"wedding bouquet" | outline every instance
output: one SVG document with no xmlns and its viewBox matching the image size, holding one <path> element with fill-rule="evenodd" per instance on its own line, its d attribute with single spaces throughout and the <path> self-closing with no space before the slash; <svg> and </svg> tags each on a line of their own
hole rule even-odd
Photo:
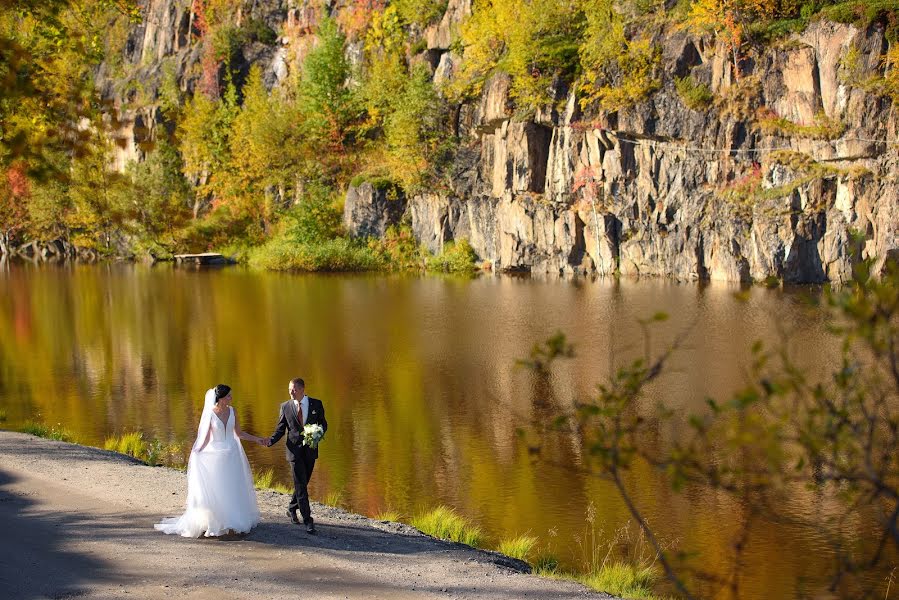
<svg viewBox="0 0 899 600">
<path fill-rule="evenodd" d="M 304 426 L 303 433 L 303 445 L 306 445 L 313 449 L 317 448 L 318 443 L 324 437 L 324 431 L 321 425 L 317 424 L 308 424 Z"/>
</svg>

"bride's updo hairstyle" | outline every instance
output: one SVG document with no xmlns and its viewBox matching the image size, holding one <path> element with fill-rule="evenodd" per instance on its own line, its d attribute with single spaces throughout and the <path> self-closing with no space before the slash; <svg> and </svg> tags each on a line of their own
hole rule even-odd
<svg viewBox="0 0 899 600">
<path fill-rule="evenodd" d="M 230 386 L 223 384 L 219 384 L 214 387 L 215 395 L 215 403 L 217 404 L 220 399 L 226 397 L 231 391 Z"/>
</svg>

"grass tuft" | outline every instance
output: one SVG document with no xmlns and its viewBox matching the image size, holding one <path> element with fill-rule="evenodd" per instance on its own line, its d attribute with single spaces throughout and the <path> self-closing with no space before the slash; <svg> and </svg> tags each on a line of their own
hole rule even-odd
<svg viewBox="0 0 899 600">
<path fill-rule="evenodd" d="M 147 439 L 142 432 L 132 432 L 116 436 L 108 437 L 104 442 L 104 449 L 127 455 L 137 459 L 151 466 L 163 465 L 178 468 L 183 466 L 183 456 L 181 448 L 176 444 L 167 444 L 156 438 Z"/>
<path fill-rule="evenodd" d="M 498 552 L 507 556 L 528 562 L 528 558 L 537 543 L 537 538 L 529 535 L 522 535 L 514 538 L 503 540 L 499 545 Z"/>
<path fill-rule="evenodd" d="M 653 566 L 635 566 L 620 562 L 604 565 L 596 572 L 578 577 L 579 581 L 592 589 L 627 599 L 640 600 L 653 600 L 657 598 L 653 592 L 653 587 L 659 576 L 658 570 Z"/>
<path fill-rule="evenodd" d="M 534 561 L 532 570 L 533 574 L 543 577 L 557 578 L 561 576 L 559 569 L 559 561 L 554 555 L 541 555 Z"/>
<path fill-rule="evenodd" d="M 380 521 L 399 522 L 401 518 L 400 512 L 391 509 L 387 509 L 376 514 L 374 517 L 375 520 Z"/>
<path fill-rule="evenodd" d="M 413 517 L 411 525 L 426 534 L 441 539 L 462 543 L 474 547 L 478 547 L 483 539 L 482 530 L 477 526 L 472 524 L 449 507 L 439 506 L 429 512 Z"/>
<path fill-rule="evenodd" d="M 254 488 L 261 490 L 269 490 L 285 494 L 292 494 L 292 491 L 285 485 L 274 480 L 274 469 L 269 469 L 260 473 L 254 473 Z"/>
<path fill-rule="evenodd" d="M 39 437 L 60 441 L 69 442 L 74 442 L 74 436 L 66 429 L 58 425 L 49 427 L 44 424 L 31 421 L 24 424 L 20 431 L 26 433 Z"/>
<path fill-rule="evenodd" d="M 323 502 L 324 504 L 329 506 L 341 508 L 345 508 L 347 504 L 345 494 L 343 490 L 333 490 L 328 493 L 325 498 Z"/>
</svg>

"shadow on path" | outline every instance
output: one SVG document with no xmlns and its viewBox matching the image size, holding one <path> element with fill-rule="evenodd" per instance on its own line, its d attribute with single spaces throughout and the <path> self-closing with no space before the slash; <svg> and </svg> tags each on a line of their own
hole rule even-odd
<svg viewBox="0 0 899 600">
<path fill-rule="evenodd" d="M 64 598 L 82 595 L 81 586 L 89 582 L 104 580 L 112 581 L 105 563 L 84 554 L 63 550 L 61 545 L 69 532 L 69 526 L 74 516 L 62 514 L 53 516 L 41 512 L 27 496 L 14 492 L 10 488 L 16 481 L 15 477 L 0 468 L 0 538 L 0 589 L 5 597 L 21 599 L 42 598 Z"/>
</svg>

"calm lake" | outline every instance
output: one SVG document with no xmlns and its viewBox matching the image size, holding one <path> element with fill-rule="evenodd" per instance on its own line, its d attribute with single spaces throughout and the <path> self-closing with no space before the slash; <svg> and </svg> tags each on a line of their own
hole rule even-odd
<svg viewBox="0 0 899 600">
<path fill-rule="evenodd" d="M 37 267 L 15 264 L 0 266 L 0 411 L 7 421 L 0 426 L 14 429 L 31 420 L 63 424 L 80 442 L 100 446 L 108 435 L 136 430 L 172 442 L 191 443 L 206 389 L 219 382 L 230 384 L 244 430 L 270 436 L 291 377 L 305 377 L 308 394 L 323 400 L 330 426 L 311 485 L 314 500 L 340 494 L 347 508 L 371 516 L 390 509 L 406 516 L 446 503 L 479 524 L 492 543 L 527 532 L 539 538 L 539 552 L 556 555 L 566 567 L 577 567 L 586 559 L 582 540 L 592 538 L 587 511 L 595 510 L 594 528 L 601 545 L 629 522 L 627 511 L 610 484 L 583 472 L 583 448 L 576 438 L 554 433 L 544 437 L 542 457 L 531 456 L 517 429 L 548 421 L 589 394 L 614 365 L 639 355 L 644 344 L 637 320 L 665 310 L 672 318 L 653 328 L 652 347 L 659 349 L 689 327 L 688 345 L 679 351 L 651 394 L 685 413 L 702 410 L 706 395 L 724 399 L 745 382 L 751 342 L 760 338 L 775 346 L 785 330 L 802 364 L 818 371 L 834 364 L 838 351 L 819 314 L 808 311 L 802 297 L 813 290 L 786 291 L 751 288 L 745 303 L 734 299 L 734 286 L 685 284 L 663 281 L 562 281 L 488 275 L 473 280 L 437 277 L 288 275 L 252 272 L 241 268 L 201 270 L 123 265 Z M 698 554 L 712 570 L 731 553 L 730 539 L 740 520 L 741 507 L 726 495 L 696 490 L 673 493 L 652 470 L 640 469 L 629 474 L 630 490 L 666 543 Z M 809 533 L 763 522 L 748 537 L 743 591 L 750 597 L 789 598 L 819 589 L 821 568 L 830 560 L 824 543 Z M 561 329 L 575 345 L 578 356 L 558 365 L 548 387 L 515 363 L 532 347 Z M 289 482 L 282 442 L 272 449 L 244 444 L 255 471 L 273 468 L 281 482 Z M 793 501 L 799 514 L 816 510 L 814 496 L 800 494 Z"/>
</svg>

